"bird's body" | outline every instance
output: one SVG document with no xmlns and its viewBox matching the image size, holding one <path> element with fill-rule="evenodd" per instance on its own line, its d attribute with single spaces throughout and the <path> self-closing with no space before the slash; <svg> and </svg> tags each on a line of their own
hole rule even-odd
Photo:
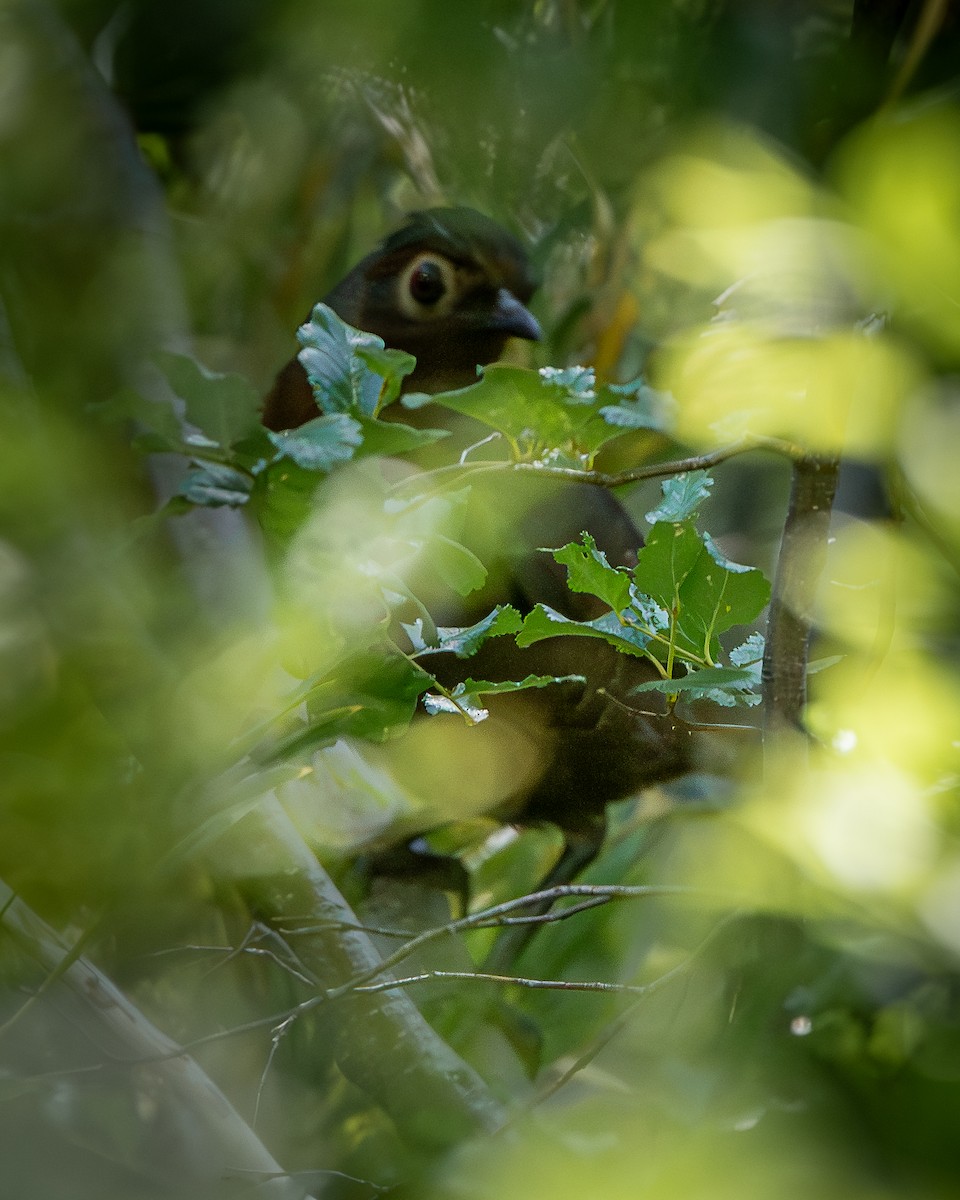
<svg viewBox="0 0 960 1200">
<path fill-rule="evenodd" d="M 568 683 L 494 699 L 491 725 L 506 723 L 535 745 L 538 761 L 500 811 L 511 818 L 548 819 L 575 833 L 595 828 L 607 802 L 655 782 L 680 775 L 690 766 L 690 734 L 666 715 L 637 714 L 631 687 L 654 676 L 654 668 L 644 660 L 628 657 L 598 639 L 558 637 L 521 651 L 508 637 L 490 639 L 476 656 L 465 662 L 450 655 L 433 656 L 428 665 L 446 687 L 464 678 L 521 679 L 530 674 L 586 675 L 586 684 Z M 407 381 L 407 390 L 434 392 L 467 385 L 477 378 L 477 368 L 499 359 L 510 336 L 538 340 L 540 327 L 525 306 L 536 286 L 522 246 L 487 217 L 463 208 L 420 212 L 356 266 L 326 297 L 326 302 L 344 320 L 417 357 L 417 367 Z M 582 483 L 565 483 L 497 472 L 473 481 L 464 541 L 490 571 L 485 589 L 432 614 L 440 625 L 468 625 L 486 615 L 495 603 L 510 603 L 525 613 L 542 602 L 579 621 L 599 616 L 592 598 L 567 590 L 564 571 L 540 548 L 561 546 L 588 530 L 611 565 L 632 566 L 643 540 L 626 510 L 608 490 Z M 295 358 L 281 371 L 265 405 L 264 424 L 273 429 L 293 428 L 319 413 L 302 367 Z M 428 424 L 443 426 L 451 415 L 427 405 Z"/>
</svg>

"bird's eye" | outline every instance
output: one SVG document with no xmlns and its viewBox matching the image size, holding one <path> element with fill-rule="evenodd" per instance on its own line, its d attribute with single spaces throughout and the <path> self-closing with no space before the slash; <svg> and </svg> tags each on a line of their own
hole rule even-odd
<svg viewBox="0 0 960 1200">
<path fill-rule="evenodd" d="M 444 295 L 446 291 L 446 283 L 441 265 L 437 261 L 430 259 L 424 259 L 415 267 L 410 276 L 408 285 L 410 294 L 417 303 L 424 305 L 432 305 L 437 303 Z"/>
</svg>

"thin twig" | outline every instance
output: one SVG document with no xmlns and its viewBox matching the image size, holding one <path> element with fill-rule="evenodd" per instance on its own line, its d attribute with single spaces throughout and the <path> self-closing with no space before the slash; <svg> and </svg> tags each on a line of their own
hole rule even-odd
<svg viewBox="0 0 960 1200">
<path fill-rule="evenodd" d="M 448 980 L 487 982 L 543 990 L 612 993 L 639 996 L 647 993 L 657 982 L 645 985 L 633 985 L 592 980 L 578 981 L 534 978 L 480 972 L 432 970 L 409 976 L 396 978 L 362 986 L 354 990 L 361 992 L 381 992 L 429 981 Z"/>
<path fill-rule="evenodd" d="M 444 484 L 452 477 L 458 482 L 468 481 L 472 476 L 493 473 L 516 473 L 614 488 L 637 482 L 711 468 L 733 457 L 755 450 L 765 450 L 792 459 L 803 457 L 805 452 L 801 446 L 783 439 L 747 435 L 728 445 L 709 452 L 680 459 L 650 464 L 615 473 L 556 466 L 537 462 L 494 461 L 463 466 L 455 464 L 406 477 L 390 489 L 391 493 L 399 496 L 435 483 Z"/>
<path fill-rule="evenodd" d="M 633 1000 L 624 1011 L 596 1036 L 590 1044 L 575 1060 L 572 1064 L 561 1072 L 540 1091 L 533 1101 L 533 1105 L 542 1104 L 570 1081 L 574 1076 L 587 1067 L 608 1044 L 612 1041 L 633 1018 L 638 1007 L 646 996 L 666 986 L 687 971 L 724 929 L 743 914 L 737 911 L 725 915 L 684 961 L 645 986 L 645 992 Z"/>
<path fill-rule="evenodd" d="M 378 977 L 433 940 L 471 929 L 562 921 L 587 909 L 616 900 L 668 895 L 702 895 L 699 890 L 680 885 L 606 885 L 566 884 L 553 887 L 510 900 L 428 930 L 416 936 L 375 966 L 337 987 L 323 990 L 288 1009 L 192 1039 L 181 1044 L 177 1051 L 181 1054 L 222 1039 L 268 1028 L 284 1033 L 296 1020 L 322 1005 L 356 993 L 380 992 L 432 978 L 476 978 L 517 982 L 521 986 L 535 986 L 521 979 L 470 972 L 456 973 L 432 973 L 374 982 Z M 586 902 L 555 911 L 524 916 L 512 916 L 519 909 L 553 903 L 561 898 L 584 897 Z M 563 990 L 566 985 L 561 981 L 544 981 L 544 986 Z M 574 990 L 607 990 L 606 986 L 577 985 Z M 623 990 L 618 985 L 612 990 Z"/>
<path fill-rule="evenodd" d="M 531 917 L 514 917 L 516 910 L 531 907 L 551 906 L 557 900 L 568 897 L 586 897 L 593 901 L 588 907 L 614 900 L 667 895 L 691 895 L 695 891 L 682 885 L 607 885 L 565 884 L 552 887 L 498 904 L 423 932 L 409 941 L 368 971 L 327 992 L 327 999 L 336 999 L 351 992 L 361 991 L 365 985 L 392 968 L 428 943 L 451 934 L 470 930 L 536 922 L 542 924 L 542 916 L 549 915 L 557 922 L 582 910 L 583 906 L 557 910 L 551 914 L 536 913 Z"/>
</svg>

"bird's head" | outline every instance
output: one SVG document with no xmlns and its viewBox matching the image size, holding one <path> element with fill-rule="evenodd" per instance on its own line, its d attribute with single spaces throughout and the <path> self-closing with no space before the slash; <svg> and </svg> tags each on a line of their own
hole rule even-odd
<svg viewBox="0 0 960 1200">
<path fill-rule="evenodd" d="M 389 347 L 405 350 L 417 357 L 417 367 L 407 386 L 418 390 L 433 391 L 464 386 L 476 380 L 476 367 L 498 360 L 510 337 L 537 340 L 542 336 L 539 324 L 526 306 L 538 283 L 522 245 L 494 221 L 467 207 L 432 208 L 411 214 L 407 223 L 365 258 L 327 297 L 327 303 L 351 324 L 380 336 Z"/>
</svg>

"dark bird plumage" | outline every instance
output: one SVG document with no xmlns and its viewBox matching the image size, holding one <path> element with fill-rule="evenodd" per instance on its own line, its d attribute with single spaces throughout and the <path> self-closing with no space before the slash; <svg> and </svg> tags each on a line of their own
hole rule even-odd
<svg viewBox="0 0 960 1200">
<path fill-rule="evenodd" d="M 510 819 L 550 819 L 572 834 L 595 834 L 607 802 L 687 771 L 691 756 L 690 732 L 665 714 L 642 714 L 630 688 L 655 674 L 648 662 L 624 656 L 599 639 L 558 637 L 521 651 L 508 637 L 489 640 L 475 657 L 464 661 L 447 654 L 432 657 L 427 665 L 447 687 L 464 678 L 520 679 L 529 674 L 585 674 L 587 684 L 569 683 L 493 699 L 490 726 L 503 722 L 519 730 L 535 750 L 536 765 L 499 810 Z M 488 218 L 465 207 L 421 211 L 356 266 L 325 298 L 341 318 L 416 356 L 418 366 L 407 382 L 408 390 L 435 392 L 475 381 L 478 367 L 499 359 L 510 336 L 538 340 L 541 329 L 525 305 L 537 286 L 522 245 Z M 495 603 L 510 603 L 526 613 L 541 601 L 580 621 L 601 615 L 594 599 L 567 590 L 564 571 L 541 547 L 558 547 L 589 531 L 612 565 L 632 566 L 643 540 L 628 513 L 610 491 L 589 484 L 565 483 L 497 472 L 473 480 L 464 541 L 489 569 L 488 583 L 481 592 L 433 614 L 439 625 L 468 625 L 486 615 Z M 281 371 L 265 405 L 264 423 L 272 429 L 293 428 L 318 414 L 301 364 L 295 358 Z M 428 425 L 444 426 L 452 414 L 426 407 Z"/>
</svg>

